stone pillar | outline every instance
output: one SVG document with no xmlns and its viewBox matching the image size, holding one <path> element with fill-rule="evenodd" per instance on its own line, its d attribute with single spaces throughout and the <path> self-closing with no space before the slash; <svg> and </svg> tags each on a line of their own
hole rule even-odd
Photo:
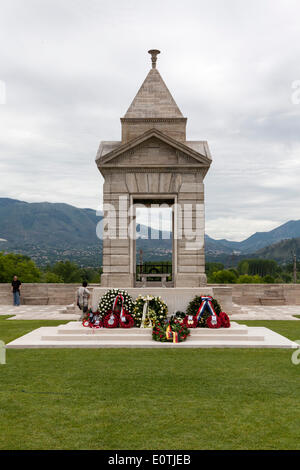
<svg viewBox="0 0 300 470">
<path fill-rule="evenodd" d="M 131 245 L 128 231 L 129 221 L 128 211 L 130 199 L 125 182 L 125 173 L 113 173 L 106 176 L 104 187 L 104 216 L 107 221 L 107 227 L 104 226 L 103 253 L 103 273 L 101 277 L 101 285 L 105 287 L 114 287 L 116 286 L 129 287 L 134 287 L 134 275 L 130 261 L 131 251 L 130 247 Z M 106 230 L 109 230 L 109 234 L 107 234 Z"/>
<path fill-rule="evenodd" d="M 204 187 L 202 175 L 199 173 L 182 174 L 182 182 L 178 194 L 178 207 L 177 234 L 178 238 L 177 245 L 177 273 L 175 279 L 175 287 L 198 287 L 206 284 L 204 242 Z"/>
</svg>

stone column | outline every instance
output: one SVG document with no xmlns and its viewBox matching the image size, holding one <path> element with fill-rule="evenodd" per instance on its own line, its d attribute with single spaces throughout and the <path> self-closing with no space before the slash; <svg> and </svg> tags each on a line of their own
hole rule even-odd
<svg viewBox="0 0 300 470">
<path fill-rule="evenodd" d="M 104 216 L 107 223 L 104 226 L 104 231 L 109 230 L 109 238 L 106 238 L 104 233 L 103 246 L 103 273 L 101 277 L 101 285 L 105 287 L 132 287 L 134 284 L 134 274 L 131 270 L 130 255 L 130 240 L 128 232 L 129 218 L 128 214 L 129 202 L 129 196 L 125 180 L 125 173 L 113 173 L 105 177 L 104 192 L 103 198 L 104 200 Z"/>
<path fill-rule="evenodd" d="M 175 287 L 196 287 L 206 284 L 204 243 L 204 187 L 202 175 L 199 173 L 188 173 L 182 175 L 182 182 L 178 194 L 178 209 L 177 232 L 178 240 L 177 244 L 178 248 L 177 253 L 177 273 L 175 277 Z"/>
</svg>

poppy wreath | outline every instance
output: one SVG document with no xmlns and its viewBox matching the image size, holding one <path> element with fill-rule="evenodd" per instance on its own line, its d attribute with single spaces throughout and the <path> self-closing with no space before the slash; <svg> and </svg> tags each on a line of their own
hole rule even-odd
<svg viewBox="0 0 300 470">
<path fill-rule="evenodd" d="M 126 313 L 123 314 L 125 315 L 119 317 L 119 326 L 122 328 L 130 328 L 134 326 L 134 320 L 132 316 Z"/>
<path fill-rule="evenodd" d="M 186 327 L 191 328 L 197 328 L 198 324 L 198 319 L 196 315 L 194 316 L 190 315 L 186 315 L 184 319 L 183 318 L 183 323 Z"/>
<path fill-rule="evenodd" d="M 103 327 L 103 323 L 99 313 L 98 311 L 94 312 L 93 312 L 91 308 L 90 311 L 86 313 L 86 314 L 82 322 L 82 325 L 85 327 L 95 328 L 99 328 Z"/>
<path fill-rule="evenodd" d="M 221 320 L 222 324 L 221 326 L 225 328 L 229 328 L 230 326 L 230 321 L 229 317 L 225 312 L 221 312 L 219 316 L 220 320 Z"/>
<path fill-rule="evenodd" d="M 114 309 L 114 313 L 118 313 L 117 308 L 122 304 L 121 306 L 126 314 L 132 314 L 134 305 L 132 297 L 128 293 L 128 292 L 122 289 L 110 289 L 102 296 L 99 302 L 98 310 L 101 318 L 104 319 L 104 317 L 108 315 L 113 309 L 116 299 L 119 295 L 118 301 L 117 301 Z M 123 299 L 123 304 L 121 299 L 121 298 Z"/>
<path fill-rule="evenodd" d="M 110 313 L 104 317 L 103 322 L 104 329 L 105 328 L 117 328 L 119 324 L 119 317 L 111 311 L 111 313 Z"/>
<path fill-rule="evenodd" d="M 214 313 L 218 316 L 221 311 L 221 307 L 217 300 L 209 296 L 195 296 L 193 300 L 189 304 L 187 308 L 187 315 L 196 316 L 198 319 L 198 326 L 203 328 L 208 327 L 207 323 L 207 319 Z"/>
<path fill-rule="evenodd" d="M 207 318 L 206 322 L 206 326 L 207 324 L 208 328 L 215 328 L 213 329 L 220 328 L 222 326 L 222 322 L 219 316 L 215 315 L 211 315 Z"/>
<path fill-rule="evenodd" d="M 103 321 L 100 319 L 99 314 L 96 318 L 96 319 L 94 318 L 92 323 L 90 323 L 90 327 L 93 328 L 94 328 L 98 329 L 103 327 Z"/>
</svg>

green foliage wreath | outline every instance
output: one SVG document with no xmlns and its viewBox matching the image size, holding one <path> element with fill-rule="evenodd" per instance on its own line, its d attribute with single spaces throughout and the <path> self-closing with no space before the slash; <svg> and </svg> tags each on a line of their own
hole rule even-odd
<svg viewBox="0 0 300 470">
<path fill-rule="evenodd" d="M 195 316 L 197 313 L 200 307 L 202 301 L 202 297 L 200 296 L 195 296 L 193 300 L 189 303 L 186 314 L 189 315 Z M 201 317 L 198 326 L 201 327 L 206 327 L 206 321 L 210 314 L 209 312 L 205 311 Z M 213 306 L 216 313 L 218 315 L 220 314 L 222 310 L 220 305 L 217 300 L 213 298 L 212 301 Z"/>
<path fill-rule="evenodd" d="M 153 324 L 159 323 L 163 324 L 167 318 L 168 308 L 166 304 L 161 298 L 162 297 L 157 297 L 149 295 L 145 296 L 139 295 L 136 300 L 134 306 L 132 314 L 136 326 L 140 328 L 143 315 L 143 310 L 145 302 L 148 302 L 148 319 L 145 325 L 150 324 L 149 318 Z"/>
</svg>

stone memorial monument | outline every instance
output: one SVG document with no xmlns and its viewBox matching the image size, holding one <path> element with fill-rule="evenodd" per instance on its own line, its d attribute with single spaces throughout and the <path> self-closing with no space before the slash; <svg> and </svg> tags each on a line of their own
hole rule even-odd
<svg viewBox="0 0 300 470">
<path fill-rule="evenodd" d="M 186 130 L 187 118 L 183 116 L 156 67 L 157 57 L 160 51 L 150 50 L 152 67 L 121 122 L 122 130 L 121 141 L 101 141 L 96 159 L 97 166 L 104 178 L 103 198 L 104 208 L 103 261 L 102 287 L 136 287 L 136 256 L 135 231 L 136 205 L 141 204 L 148 206 L 153 203 L 167 205 L 172 208 L 173 222 L 172 278 L 174 287 L 197 287 L 206 285 L 204 243 L 204 186 L 203 181 L 212 161 L 207 141 L 190 141 L 186 139 Z"/>
</svg>

